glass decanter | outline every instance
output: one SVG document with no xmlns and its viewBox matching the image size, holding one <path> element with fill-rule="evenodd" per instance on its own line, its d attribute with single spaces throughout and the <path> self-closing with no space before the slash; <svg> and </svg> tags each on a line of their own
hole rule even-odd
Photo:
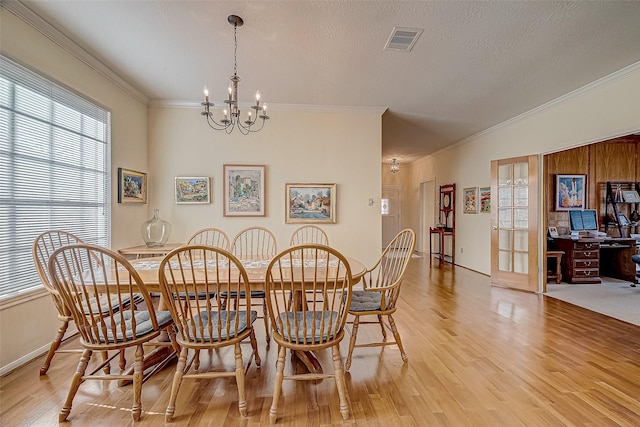
<svg viewBox="0 0 640 427">
<path fill-rule="evenodd" d="M 142 223 L 141 228 L 141 233 L 147 247 L 151 248 L 162 247 L 167 243 L 171 230 L 171 224 L 167 221 L 160 218 L 159 213 L 159 209 L 155 208 L 154 211 L 154 217 Z"/>
</svg>

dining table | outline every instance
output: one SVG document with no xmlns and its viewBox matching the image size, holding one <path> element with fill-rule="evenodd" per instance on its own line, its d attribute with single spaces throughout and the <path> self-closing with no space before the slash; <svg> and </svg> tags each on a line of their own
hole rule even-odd
<svg viewBox="0 0 640 427">
<path fill-rule="evenodd" d="M 153 293 L 160 293 L 159 267 L 163 257 L 154 257 L 129 261 L 136 271 L 148 290 Z M 270 259 L 239 259 L 245 269 L 250 286 L 252 291 L 265 291 L 266 274 Z M 145 358 L 145 371 L 148 367 L 160 364 L 165 365 L 172 351 L 172 347 L 161 343 L 168 341 L 168 335 L 164 334 L 159 337 L 160 345 Z M 313 353 L 308 351 L 300 351 L 295 354 L 310 372 L 321 373 L 322 367 Z M 129 276 L 128 270 L 121 269 L 109 272 L 114 276 L 109 278 L 104 282 L 111 286 L 119 282 L 125 291 Z M 365 265 L 355 258 L 347 257 L 354 283 L 357 283 L 366 271 Z M 195 270 L 196 278 L 211 274 L 212 266 L 202 263 L 201 269 Z M 162 310 L 167 309 L 161 293 L 157 309 Z M 301 265 L 293 265 L 292 268 L 305 268 Z M 305 298 L 299 297 L 299 301 Z"/>
</svg>

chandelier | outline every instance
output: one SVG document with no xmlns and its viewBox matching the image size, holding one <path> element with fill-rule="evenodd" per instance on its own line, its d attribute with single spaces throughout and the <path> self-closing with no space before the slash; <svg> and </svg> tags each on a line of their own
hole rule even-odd
<svg viewBox="0 0 640 427">
<path fill-rule="evenodd" d="M 391 163 L 390 166 L 390 171 L 391 173 L 395 173 L 399 172 L 400 165 L 399 164 L 396 159 L 397 158 L 393 158 Z"/>
<path fill-rule="evenodd" d="M 241 112 L 238 106 L 238 84 L 241 80 L 237 73 L 237 28 L 243 25 L 243 19 L 235 15 L 230 15 L 227 20 L 234 28 L 234 73 L 230 78 L 230 82 L 228 88 L 228 99 L 224 100 L 225 107 L 223 111 L 223 117 L 217 121 L 214 117 L 213 112 L 209 109 L 215 105 L 209 101 L 208 87 L 204 87 L 205 100 L 201 104 L 204 108 L 201 115 L 205 116 L 210 127 L 216 130 L 225 130 L 227 134 L 231 134 L 236 127 L 244 135 L 260 131 L 264 126 L 265 121 L 270 117 L 266 114 L 267 104 L 260 104 L 260 94 L 257 90 L 255 105 L 249 107 L 256 112 L 249 111 L 246 120 L 242 121 L 240 117 Z M 260 126 L 254 127 L 259 118 L 261 119 Z"/>
</svg>

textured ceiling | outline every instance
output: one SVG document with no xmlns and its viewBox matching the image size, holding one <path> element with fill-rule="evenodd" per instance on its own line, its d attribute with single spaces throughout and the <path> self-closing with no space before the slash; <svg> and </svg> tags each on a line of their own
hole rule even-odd
<svg viewBox="0 0 640 427">
<path fill-rule="evenodd" d="M 226 22 L 229 14 L 241 15 L 246 24 L 238 30 L 238 74 L 241 78 L 239 100 L 249 102 L 257 88 L 270 107 L 272 119 L 277 121 L 277 109 L 293 106 L 328 106 L 387 109 L 383 117 L 383 162 L 397 156 L 401 162 L 412 161 L 550 101 L 640 60 L 640 1 L 315 1 L 25 1 L 21 4 L 2 0 L 12 10 L 25 6 L 75 42 L 155 104 L 168 101 L 201 102 L 203 85 L 208 85 L 213 101 L 225 98 L 228 77 L 233 73 L 233 28 Z M 382 50 L 394 26 L 424 28 L 423 33 L 411 52 Z"/>
</svg>

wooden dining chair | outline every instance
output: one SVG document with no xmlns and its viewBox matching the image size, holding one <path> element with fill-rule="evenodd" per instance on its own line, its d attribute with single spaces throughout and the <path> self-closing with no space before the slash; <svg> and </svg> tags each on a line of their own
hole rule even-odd
<svg viewBox="0 0 640 427">
<path fill-rule="evenodd" d="M 314 244 L 329 245 L 329 240 L 327 235 L 325 231 L 321 228 L 317 226 L 313 225 L 303 225 L 295 230 L 292 234 L 290 241 L 290 246 L 295 246 L 305 244 Z M 312 256 L 312 253 L 308 254 Z"/>
<path fill-rule="evenodd" d="M 321 228 L 317 226 L 313 225 L 305 225 L 296 229 L 293 233 L 290 240 L 290 246 L 293 246 L 305 244 L 316 244 L 329 245 L 329 240 L 327 235 L 325 231 Z"/>
<path fill-rule="evenodd" d="M 275 236 L 271 231 L 263 227 L 253 226 L 239 231 L 232 241 L 230 250 L 238 259 L 265 260 L 270 260 L 277 254 L 277 245 Z"/>
<path fill-rule="evenodd" d="M 203 228 L 192 235 L 187 241 L 186 245 L 203 245 L 221 248 L 225 250 L 229 250 L 229 239 L 227 234 L 218 228 L 210 227 L 208 228 Z M 196 294 L 190 294 L 188 299 L 192 300 L 195 299 Z M 204 294 L 202 292 L 198 294 L 198 298 L 204 298 Z M 195 252 L 193 256 L 197 255 Z"/>
<path fill-rule="evenodd" d="M 261 364 L 252 322 L 257 318 L 257 312 L 250 310 L 250 287 L 246 271 L 240 261 L 230 253 L 220 248 L 202 245 L 188 245 L 171 251 L 162 261 L 159 268 L 159 280 L 163 297 L 178 329 L 177 342 L 181 349 L 173 381 L 169 403 L 166 409 L 165 418 L 166 423 L 172 421 L 175 410 L 177 396 L 183 379 L 235 377 L 239 399 L 239 410 L 242 417 L 247 416 L 247 402 L 245 394 L 245 374 L 254 358 L 257 366 Z M 235 353 L 235 371 L 221 371 L 216 368 L 209 371 L 199 372 L 190 369 L 191 363 L 187 364 L 188 350 L 195 350 L 194 356 L 204 349 L 217 349 L 233 345 Z M 222 308 L 221 296 L 223 292 L 230 294 L 244 293 L 248 301 L 242 310 L 237 303 L 233 308 Z M 188 305 L 181 304 L 177 295 L 184 292 L 203 293 L 208 297 L 196 300 L 194 304 Z M 248 337 L 252 348 L 252 354 L 245 368 L 243 364 L 241 342 Z"/>
<path fill-rule="evenodd" d="M 405 229 L 398 233 L 385 249 L 377 263 L 371 268 L 366 271 L 362 279 L 363 290 L 353 290 L 353 296 L 348 313 L 354 316 L 351 336 L 345 370 L 349 371 L 351 365 L 354 348 L 359 347 L 365 347 L 395 345 L 399 347 L 404 364 L 408 361 L 393 316 L 396 310 L 396 306 L 401 287 L 403 277 L 415 247 L 415 232 L 410 229 Z M 356 344 L 358 329 L 361 324 L 373 324 L 379 324 L 382 331 L 382 341 L 362 344 Z M 377 321 L 360 321 L 363 316 L 377 316 Z M 395 341 L 387 341 L 386 328 L 394 334 Z M 384 322 L 383 316 L 387 316 L 388 324 Z"/>
<path fill-rule="evenodd" d="M 186 245 L 203 245 L 221 248 L 225 250 L 229 250 L 230 240 L 227 234 L 221 229 L 213 227 L 207 227 L 197 231 L 187 239 Z M 204 293 L 200 292 L 197 294 L 193 293 L 189 293 L 187 298 L 183 298 L 184 302 L 188 303 L 196 298 L 203 299 L 207 296 Z M 193 364 L 196 370 L 199 366 L 199 352 L 196 352 Z M 209 296 L 215 298 L 213 294 Z M 185 295 L 181 293 L 178 295 Z M 194 255 L 198 255 L 195 252 Z"/>
<path fill-rule="evenodd" d="M 246 228 L 238 233 L 232 241 L 230 251 L 233 255 L 242 260 L 270 260 L 277 254 L 277 245 L 275 236 L 271 231 L 263 227 L 254 226 Z M 268 348 L 270 341 L 270 335 L 265 296 L 265 292 L 261 290 L 251 290 L 251 298 L 254 300 L 261 300 L 262 312 L 262 317 L 264 321 L 267 346 Z M 240 294 L 222 295 L 225 305 L 228 298 L 232 299 L 237 303 L 246 297 L 242 292 Z"/>
<path fill-rule="evenodd" d="M 62 323 L 58 330 L 54 339 L 51 343 L 46 357 L 44 362 L 40 369 L 41 376 L 46 374 L 56 353 L 75 353 L 82 352 L 82 349 L 66 349 L 62 350 L 59 348 L 70 323 L 73 319 L 70 309 L 65 306 L 64 302 L 56 289 L 54 288 L 49 275 L 48 264 L 49 259 L 55 250 L 66 245 L 83 243 L 82 240 L 73 234 L 62 230 L 49 230 L 38 235 L 34 241 L 32 248 L 32 254 L 37 273 L 44 287 L 52 298 L 58 314 L 58 318 Z M 112 310 L 119 311 L 119 302 L 116 298 L 112 298 L 110 305 Z M 107 307 L 107 297 L 101 294 L 100 297 L 100 307 Z M 131 298 L 126 298 L 122 301 L 127 305 L 132 303 Z M 106 360 L 108 354 L 104 353 L 102 357 Z M 138 296 L 134 296 L 134 304 L 137 300 Z M 108 364 L 105 368 L 108 374 L 109 369 Z M 94 304 L 93 307 L 98 306 Z"/>
<path fill-rule="evenodd" d="M 187 239 L 186 245 L 204 245 L 218 247 L 227 250 L 229 250 L 230 241 L 228 235 L 223 231 L 214 227 L 207 227 L 199 230 Z"/>
<path fill-rule="evenodd" d="M 81 383 L 87 380 L 129 380 L 133 382 L 133 394 L 132 419 L 138 421 L 141 414 L 141 395 L 143 376 L 144 344 L 157 337 L 163 330 L 167 331 L 172 342 L 174 342 L 173 319 L 168 311 L 155 311 L 149 292 L 136 271 L 124 257 L 108 249 L 88 244 L 72 244 L 58 249 L 51 255 L 48 266 L 54 289 L 58 292 L 65 306 L 69 308 L 80 335 L 80 343 L 84 350 L 72 380 L 66 400 L 59 416 L 59 422 L 65 421 L 70 413 L 73 400 Z M 118 351 L 86 376 L 86 371 L 94 351 L 106 352 L 113 350 Z M 112 360 L 116 355 L 120 355 L 120 374 L 95 374 Z M 131 347 L 135 348 L 135 357 L 132 374 L 125 374 L 126 362 L 124 351 Z M 138 311 L 133 304 L 126 305 L 126 300 L 133 294 L 139 295 L 146 309 Z M 118 301 L 118 310 L 114 310 L 110 302 L 113 298 Z M 106 305 L 100 295 L 107 295 Z"/>
<path fill-rule="evenodd" d="M 278 345 L 278 353 L 272 405 L 270 409 L 270 424 L 275 423 L 278 413 L 278 403 L 282 390 L 283 379 L 312 381 L 327 378 L 335 378 L 340 404 L 339 409 L 344 419 L 348 419 L 350 412 L 339 345 L 344 336 L 344 328 L 352 293 L 353 278 L 349 264 L 344 256 L 334 249 L 327 246 L 310 244 L 291 247 L 279 253 L 270 263 L 267 269 L 265 280 L 265 289 L 267 296 L 267 304 L 274 340 Z M 331 347 L 333 368 L 333 373 L 315 372 L 288 375 L 284 374 L 286 350 L 301 352 L 319 351 Z M 310 301 L 306 301 L 305 292 L 310 292 L 316 295 Z M 293 305 L 287 302 L 290 293 L 294 295 Z"/>
</svg>

